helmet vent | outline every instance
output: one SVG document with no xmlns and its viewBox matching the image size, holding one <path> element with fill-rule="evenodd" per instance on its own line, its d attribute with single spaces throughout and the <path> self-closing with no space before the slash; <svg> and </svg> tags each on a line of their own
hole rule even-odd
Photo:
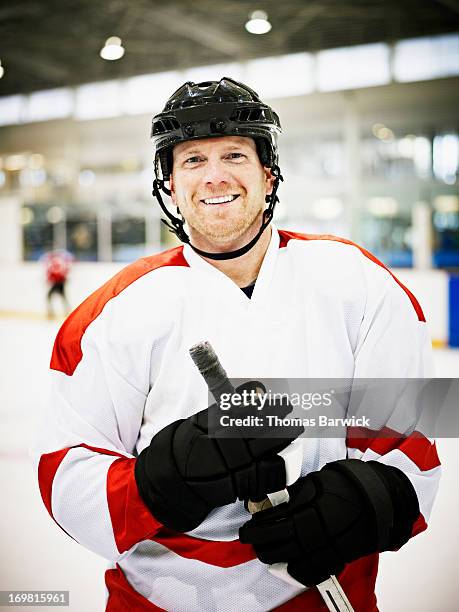
<svg viewBox="0 0 459 612">
<path fill-rule="evenodd" d="M 272 117 L 267 109 L 253 108 L 240 108 L 236 109 L 231 118 L 231 120 L 241 122 L 268 122 L 272 121 Z"/>
<path fill-rule="evenodd" d="M 152 135 L 157 135 L 162 134 L 179 129 L 180 125 L 178 121 L 174 118 L 166 118 L 168 117 L 162 119 L 155 122 L 153 126 L 153 130 Z"/>
</svg>

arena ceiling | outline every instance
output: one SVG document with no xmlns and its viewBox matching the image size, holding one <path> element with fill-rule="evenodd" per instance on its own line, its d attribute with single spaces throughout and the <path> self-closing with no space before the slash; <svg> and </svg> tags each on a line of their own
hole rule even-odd
<svg viewBox="0 0 459 612">
<path fill-rule="evenodd" d="M 162 71 L 305 51 L 314 51 L 337 47 L 454 32 L 459 30 L 459 0 L 160 0 L 0 0 L 0 60 L 5 69 L 5 75 L 0 81 L 0 96 Z M 257 36 L 248 33 L 244 27 L 250 13 L 260 9 L 266 11 L 273 26 L 269 33 Z M 102 60 L 98 54 L 106 38 L 113 35 L 121 37 L 126 51 L 122 59 L 112 62 Z"/>
</svg>

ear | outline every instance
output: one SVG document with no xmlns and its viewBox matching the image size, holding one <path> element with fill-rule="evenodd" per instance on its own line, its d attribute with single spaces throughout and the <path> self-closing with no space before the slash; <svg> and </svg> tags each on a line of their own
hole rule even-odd
<svg viewBox="0 0 459 612">
<path fill-rule="evenodd" d="M 270 195 L 272 193 L 275 179 L 271 171 L 271 168 L 267 167 L 264 167 L 266 186 L 266 195 Z"/>
<path fill-rule="evenodd" d="M 177 198 L 175 190 L 175 186 L 172 173 L 170 174 L 169 183 L 169 189 L 171 192 L 171 199 L 174 205 L 177 206 Z"/>
</svg>

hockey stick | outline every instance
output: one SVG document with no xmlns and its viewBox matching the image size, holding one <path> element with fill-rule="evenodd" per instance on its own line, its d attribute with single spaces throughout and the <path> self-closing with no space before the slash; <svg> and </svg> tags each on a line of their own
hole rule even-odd
<svg viewBox="0 0 459 612">
<path fill-rule="evenodd" d="M 190 355 L 206 383 L 215 400 L 219 405 L 222 393 L 234 393 L 234 388 L 230 381 L 215 352 L 209 342 L 200 342 L 189 349 Z M 330 612 L 354 612 L 352 607 L 336 577 L 332 575 L 320 584 L 316 585 L 322 597 Z M 278 453 L 284 460 L 285 464 L 287 486 L 293 483 L 300 477 L 302 461 L 302 443 L 297 439 L 284 449 Z M 248 509 L 252 513 L 289 501 L 289 494 L 287 488 L 267 495 L 269 497 L 261 502 L 248 502 Z M 298 588 L 305 589 L 304 585 L 294 579 L 287 571 L 287 563 L 278 563 L 269 567 L 269 571 L 275 576 Z"/>
</svg>

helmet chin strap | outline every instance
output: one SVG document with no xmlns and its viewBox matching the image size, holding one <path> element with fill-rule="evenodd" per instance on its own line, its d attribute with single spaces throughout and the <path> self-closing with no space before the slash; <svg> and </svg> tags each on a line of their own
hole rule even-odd
<svg viewBox="0 0 459 612">
<path fill-rule="evenodd" d="M 245 245 L 237 250 L 227 252 L 213 253 L 204 251 L 192 245 L 188 236 L 184 228 L 184 220 L 175 216 L 167 209 L 161 196 L 160 189 L 170 197 L 171 191 L 165 187 L 164 180 L 156 178 L 153 182 L 153 195 L 158 201 L 161 208 L 169 220 L 161 219 L 162 222 L 168 227 L 170 232 L 174 233 L 181 241 L 189 245 L 200 256 L 214 260 L 227 260 L 237 258 L 243 255 L 253 248 L 260 238 L 264 231 L 272 220 L 275 206 L 278 201 L 277 192 L 279 182 L 283 180 L 279 166 L 272 166 L 271 171 L 275 179 L 272 192 L 266 199 L 269 204 L 268 208 L 263 211 L 262 224 L 256 236 Z"/>
</svg>

